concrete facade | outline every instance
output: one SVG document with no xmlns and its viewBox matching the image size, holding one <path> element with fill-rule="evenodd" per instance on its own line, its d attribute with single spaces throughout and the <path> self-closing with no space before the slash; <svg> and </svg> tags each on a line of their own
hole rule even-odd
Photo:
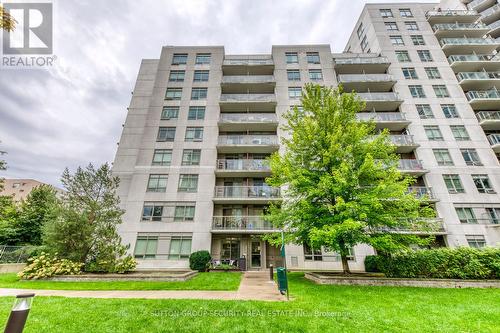
<svg viewBox="0 0 500 333">
<path fill-rule="evenodd" d="M 4 189 L 0 190 L 0 195 L 5 196 L 13 196 L 14 200 L 17 201 L 25 200 L 31 191 L 38 186 L 47 185 L 47 184 L 41 182 L 33 179 L 3 179 L 3 188 Z M 57 188 L 50 185 L 60 194 L 62 190 Z"/>
<path fill-rule="evenodd" d="M 268 202 L 280 199 L 280 191 L 263 183 L 270 172 L 264 158 L 280 148 L 282 114 L 299 102 L 298 94 L 305 83 L 313 81 L 328 86 L 343 84 L 346 90 L 355 90 L 367 101 L 367 108 L 360 115 L 361 119 L 374 118 L 379 128 L 388 128 L 402 158 L 401 169 L 418 177 L 412 190 L 418 195 L 428 194 L 434 202 L 438 218 L 430 222 L 438 224 L 437 244 L 443 246 L 496 246 L 500 240 L 500 176 L 499 162 L 487 134 L 500 130 L 499 119 L 485 131 L 476 112 L 480 111 L 499 111 L 500 103 L 468 100 L 463 90 L 473 88 L 475 82 L 460 83 L 448 59 L 454 49 L 443 48 L 433 26 L 439 23 L 440 15 L 426 15 L 436 4 L 371 4 L 365 6 L 343 53 L 333 55 L 329 45 L 274 45 L 269 55 L 226 55 L 222 46 L 204 47 L 163 47 L 160 58 L 142 60 L 113 167 L 113 173 L 121 178 L 119 193 L 125 213 L 120 233 L 138 260 L 140 268 L 186 268 L 188 253 L 202 249 L 210 251 L 216 262 L 234 264 L 241 256 L 246 258 L 246 269 L 261 269 L 282 264 L 278 249 L 261 240 L 260 235 L 275 230 L 260 217 Z M 287 249 L 287 266 L 293 269 L 341 269 L 341 264 L 336 253 L 305 253 L 302 246 L 289 245 Z M 363 257 L 374 252 L 368 245 L 354 247 L 350 265 L 353 270 L 364 270 Z M 444 182 L 443 174 L 459 175 L 464 193 L 450 193 Z M 492 190 L 480 194 L 471 175 L 487 175 Z M 460 149 L 475 149 L 481 162 L 468 166 Z M 446 149 L 453 162 L 443 165 L 436 160 L 435 149 Z M 438 126 L 443 140 L 430 140 L 423 126 Z M 456 140 L 450 126 L 464 126 L 470 140 Z M 426 97 L 413 98 L 408 85 L 421 86 Z M 473 211 L 474 216 L 461 223 L 456 208 Z M 444 105 L 454 105 L 458 116 L 447 117 L 440 108 Z M 421 117 L 416 105 L 428 105 L 434 116 Z M 405 80 L 402 67 L 414 68 L 418 78 Z M 398 61 L 395 51 L 407 51 L 411 60 L 403 63 Z M 446 87 L 449 97 L 437 97 L 433 85 Z M 421 62 L 418 51 L 429 51 L 433 61 Z M 439 72 L 441 78 L 427 78 L 426 66 Z M 423 45 L 414 45 L 410 35 L 421 35 Z M 382 18 L 380 9 L 391 9 L 393 17 Z M 407 31 L 405 21 L 415 22 L 418 30 Z M 495 80 L 484 80 L 480 88 L 495 86 Z M 399 30 L 387 31 L 387 22 L 394 22 Z M 458 50 L 472 55 L 476 50 L 472 47 Z M 401 38 L 404 45 L 392 45 L 390 36 L 399 43 Z M 497 59 L 487 63 L 499 70 Z M 496 53 L 497 43 L 489 52 Z M 464 19 L 457 15 L 452 22 Z M 399 14 L 403 8 L 405 17 Z"/>
</svg>

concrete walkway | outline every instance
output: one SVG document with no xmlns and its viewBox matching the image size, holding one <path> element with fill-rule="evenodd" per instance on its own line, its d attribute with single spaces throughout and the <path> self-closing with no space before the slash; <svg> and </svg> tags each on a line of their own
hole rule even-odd
<svg viewBox="0 0 500 333">
<path fill-rule="evenodd" d="M 34 293 L 38 296 L 56 296 L 82 298 L 128 298 L 151 299 L 196 299 L 219 300 L 247 300 L 270 301 L 282 301 L 286 299 L 279 292 L 275 282 L 269 280 L 269 276 L 267 272 L 245 272 L 242 279 L 239 289 L 236 291 L 213 291 L 191 290 L 111 290 L 107 291 L 103 290 L 94 291 L 90 290 L 53 290 L 31 289 L 22 289 L 0 288 L 0 296 L 13 296 L 24 293 Z"/>
</svg>

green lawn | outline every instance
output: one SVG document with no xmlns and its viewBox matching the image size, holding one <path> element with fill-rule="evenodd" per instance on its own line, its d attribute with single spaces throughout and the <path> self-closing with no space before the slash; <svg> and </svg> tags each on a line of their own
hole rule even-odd
<svg viewBox="0 0 500 333">
<path fill-rule="evenodd" d="M 231 272 L 212 272 L 208 273 L 200 273 L 188 281 L 182 282 L 137 281 L 107 281 L 85 282 L 52 281 L 34 280 L 25 281 L 18 278 L 15 273 L 9 274 L 0 274 L 0 288 L 46 289 L 65 290 L 237 290 L 239 286 L 241 278 L 241 273 Z"/>
<path fill-rule="evenodd" d="M 482 332 L 500 332 L 500 289 L 444 289 L 389 287 L 326 286 L 316 285 L 304 279 L 302 273 L 291 273 L 290 278 L 291 295 L 295 299 L 289 302 L 175 300 L 75 299 L 52 297 L 35 299 L 25 333 L 60 332 L 266 332 Z M 0 298 L 0 319 L 6 318 L 14 298 Z"/>
</svg>

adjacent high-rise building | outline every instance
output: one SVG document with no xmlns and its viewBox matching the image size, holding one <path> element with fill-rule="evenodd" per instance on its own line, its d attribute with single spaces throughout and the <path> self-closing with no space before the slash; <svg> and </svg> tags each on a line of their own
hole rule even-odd
<svg viewBox="0 0 500 333">
<path fill-rule="evenodd" d="M 300 102 L 302 87 L 309 82 L 330 86 L 342 85 L 346 91 L 356 91 L 366 102 L 366 108 L 359 115 L 359 119 L 374 119 L 379 129 L 387 128 L 401 158 L 400 169 L 416 177 L 417 181 L 409 190 L 419 196 L 428 195 L 438 217 L 427 221 L 435 225 L 436 246 L 496 246 L 500 241 L 500 167 L 496 152 L 500 152 L 500 60 L 496 53 L 500 45 L 498 38 L 498 18 L 500 11 L 495 1 L 477 0 L 467 4 L 450 1 L 441 5 L 408 3 L 366 5 L 343 53 L 332 53 L 329 45 L 274 45 L 269 55 L 226 55 L 222 46 L 202 47 L 163 47 L 160 58 L 142 61 L 113 168 L 114 174 L 121 178 L 120 195 L 125 214 L 120 233 L 142 268 L 186 268 L 190 252 L 208 249 L 216 262 L 240 265 L 245 269 L 260 269 L 283 264 L 278 249 L 262 239 L 263 234 L 276 231 L 262 216 L 268 203 L 281 200 L 280 189 L 267 186 L 264 179 L 271 173 L 266 158 L 280 149 L 282 115 Z M 287 245 L 287 267 L 294 269 L 340 269 L 341 264 L 339 256 L 324 249 L 312 249 L 306 245 Z M 375 251 L 365 244 L 352 248 L 351 269 L 364 269 L 363 258 Z"/>
</svg>

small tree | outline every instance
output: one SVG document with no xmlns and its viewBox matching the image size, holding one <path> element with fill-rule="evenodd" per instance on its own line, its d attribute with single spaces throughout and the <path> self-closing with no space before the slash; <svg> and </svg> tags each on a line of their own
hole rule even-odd
<svg viewBox="0 0 500 333">
<path fill-rule="evenodd" d="M 396 233 L 395 230 L 426 229 L 426 223 L 419 223 L 421 216 L 433 216 L 433 209 L 426 208 L 424 201 L 408 191 L 408 187 L 415 181 L 411 177 L 402 175 L 398 169 L 398 157 L 395 152 L 395 146 L 391 144 L 386 130 L 377 135 L 374 122 L 359 122 L 355 114 L 364 109 L 363 102 L 353 94 L 315 85 L 307 85 L 302 100 L 303 109 L 295 108 L 285 115 L 287 123 L 283 129 L 288 136 L 282 140 L 285 149 L 283 153 L 274 153 L 271 158 L 272 176 L 267 180 L 270 185 L 284 187 L 284 202 L 279 206 L 271 206 L 267 218 L 278 227 L 287 230 L 287 241 L 301 244 L 305 243 L 314 248 L 324 247 L 340 254 L 344 272 L 349 274 L 348 257 L 351 248 L 357 244 L 366 243 L 381 251 L 391 252 L 412 244 L 427 244 L 430 239 L 407 234 Z"/>
<path fill-rule="evenodd" d="M 17 220 L 19 216 L 19 209 L 14 201 L 13 196 L 0 196 L 0 245 L 15 245 L 18 241 L 15 225 Z"/>
</svg>

